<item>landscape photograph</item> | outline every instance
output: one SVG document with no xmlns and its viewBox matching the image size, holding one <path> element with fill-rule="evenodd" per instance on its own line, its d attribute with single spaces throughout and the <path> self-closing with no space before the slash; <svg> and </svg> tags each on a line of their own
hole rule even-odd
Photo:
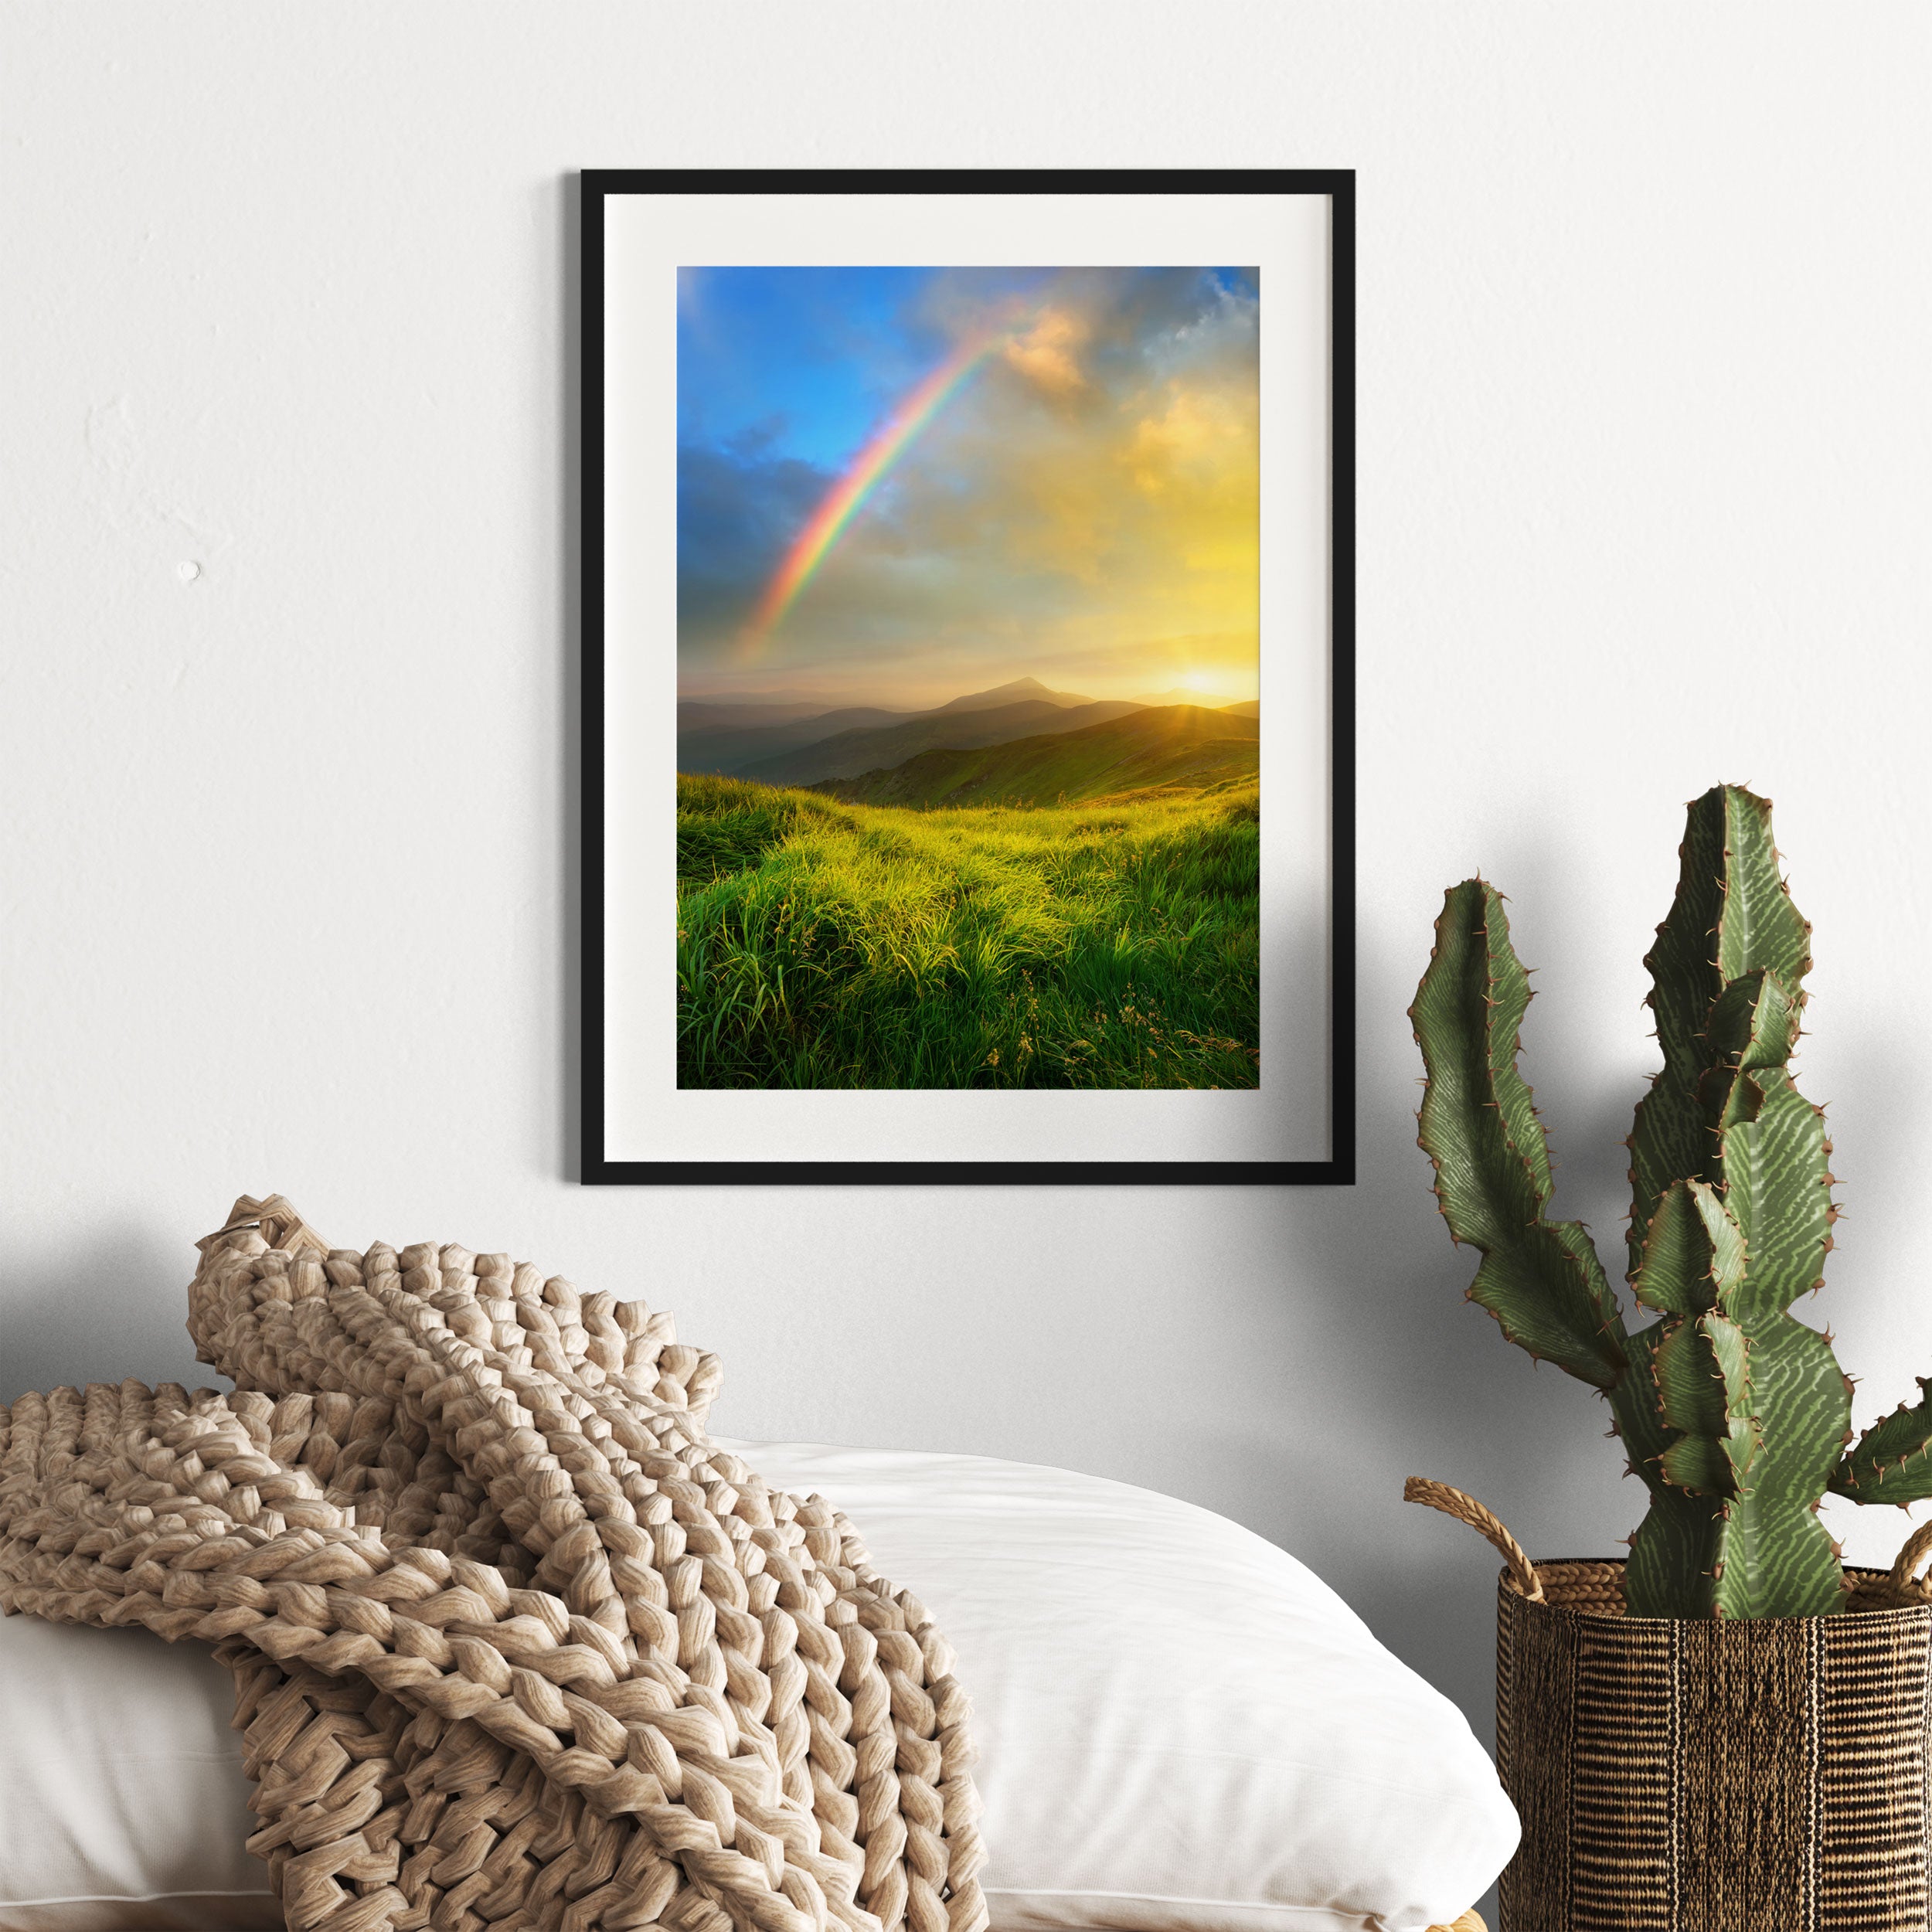
<svg viewBox="0 0 1932 1932">
<path fill-rule="evenodd" d="M 676 1065 L 680 1088 L 1245 1088 L 1260 1083 L 1259 272 L 1251 267 L 688 267 L 679 270 L 677 342 Z"/>
</svg>

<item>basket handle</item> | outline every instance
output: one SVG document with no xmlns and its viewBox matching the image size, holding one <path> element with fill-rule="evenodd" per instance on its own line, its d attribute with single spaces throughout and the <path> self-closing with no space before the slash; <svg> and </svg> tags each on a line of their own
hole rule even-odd
<svg viewBox="0 0 1932 1932">
<path fill-rule="evenodd" d="M 1529 1602 L 1543 1602 L 1544 1591 L 1534 1566 L 1521 1546 L 1497 1517 L 1474 1498 L 1447 1485 L 1414 1475 L 1405 1481 L 1403 1500 L 1432 1507 L 1478 1530 L 1502 1554 L 1521 1594 Z M 1932 1532 L 1932 1524 L 1927 1525 L 1927 1532 Z"/>
<path fill-rule="evenodd" d="M 1908 1601 L 1921 1594 L 1921 1586 L 1916 1584 L 1913 1573 L 1932 1549 L 1932 1520 L 1918 1526 L 1902 1548 L 1887 1577 L 1887 1587 L 1891 1593 Z"/>
</svg>

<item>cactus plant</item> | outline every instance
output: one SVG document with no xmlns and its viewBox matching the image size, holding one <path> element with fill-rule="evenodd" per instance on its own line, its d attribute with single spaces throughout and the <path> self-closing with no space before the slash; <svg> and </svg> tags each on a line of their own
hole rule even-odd
<svg viewBox="0 0 1932 1932">
<path fill-rule="evenodd" d="M 1553 1186 L 1549 1147 L 1517 1060 L 1529 980 L 1511 943 L 1502 895 L 1479 877 L 1449 889 L 1410 1017 L 1427 1069 L 1419 1135 L 1452 1236 L 1484 1257 L 1468 1291 L 1516 1344 L 1603 1392 L 1650 1508 L 1632 1540 L 1624 1590 L 1631 1614 L 1664 1617 L 1801 1617 L 1835 1611 L 1845 1591 L 1838 1552 L 1816 1513 L 1827 1490 L 1861 1502 L 1907 1503 L 1932 1496 L 1932 1386 L 1852 1442 L 1850 1388 L 1824 1335 L 1788 1312 L 1800 1294 L 1819 1287 L 1835 1211 L 1822 1112 L 1801 1095 L 1787 1070 L 1805 1000 L 1810 928 L 1791 900 L 1772 842 L 1770 803 L 1738 786 L 1718 786 L 1690 804 L 1675 897 L 1646 961 L 1663 1067 L 1638 1104 L 1632 1132 L 1628 1279 L 1639 1308 L 1656 1318 L 1631 1330 L 1584 1226 L 1546 1217 Z"/>
</svg>

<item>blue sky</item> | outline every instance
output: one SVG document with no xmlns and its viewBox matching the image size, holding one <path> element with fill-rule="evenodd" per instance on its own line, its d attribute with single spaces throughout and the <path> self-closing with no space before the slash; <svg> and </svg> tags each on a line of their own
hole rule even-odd
<svg viewBox="0 0 1932 1932">
<path fill-rule="evenodd" d="M 948 345 L 939 331 L 919 320 L 917 301 L 930 271 L 912 267 L 698 270 L 685 277 L 679 328 L 679 423 L 681 443 L 717 446 L 770 436 L 779 452 L 835 473 L 859 447 L 882 414 L 946 354 Z"/>
</svg>

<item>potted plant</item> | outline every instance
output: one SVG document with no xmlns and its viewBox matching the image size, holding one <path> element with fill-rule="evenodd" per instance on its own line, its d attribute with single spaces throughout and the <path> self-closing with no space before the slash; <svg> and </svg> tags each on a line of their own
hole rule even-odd
<svg viewBox="0 0 1932 1932">
<path fill-rule="evenodd" d="M 1932 1389 L 1852 1440 L 1849 1385 L 1823 1335 L 1788 1311 L 1820 1284 L 1835 1213 L 1824 1120 L 1787 1070 L 1804 1003 L 1810 932 L 1781 876 L 1767 800 L 1721 785 L 1690 804 L 1675 897 L 1646 962 L 1663 1066 L 1635 1110 L 1627 1274 L 1642 1325 L 1629 1325 L 1584 1227 L 1549 1219 L 1550 1155 L 1517 1057 L 1529 989 L 1496 888 L 1475 878 L 1449 889 L 1411 1016 L 1427 1070 L 1419 1132 L 1452 1238 L 1483 1256 L 1468 1295 L 1495 1316 L 1509 1339 L 1600 1390 L 1650 1504 L 1624 1561 L 1529 1561 L 1486 1511 L 1440 1485 L 1413 1480 L 1406 1493 L 1475 1522 L 1511 1560 L 1499 1582 L 1498 1767 L 1523 1820 L 1523 1843 L 1502 1882 L 1502 1932 L 1787 1932 L 1926 1927 L 1932 1611 L 1911 1573 L 1932 1532 L 1915 1536 L 1889 1574 L 1847 1570 L 1817 1513 L 1824 1494 L 1900 1505 L 1932 1496 Z"/>
</svg>

